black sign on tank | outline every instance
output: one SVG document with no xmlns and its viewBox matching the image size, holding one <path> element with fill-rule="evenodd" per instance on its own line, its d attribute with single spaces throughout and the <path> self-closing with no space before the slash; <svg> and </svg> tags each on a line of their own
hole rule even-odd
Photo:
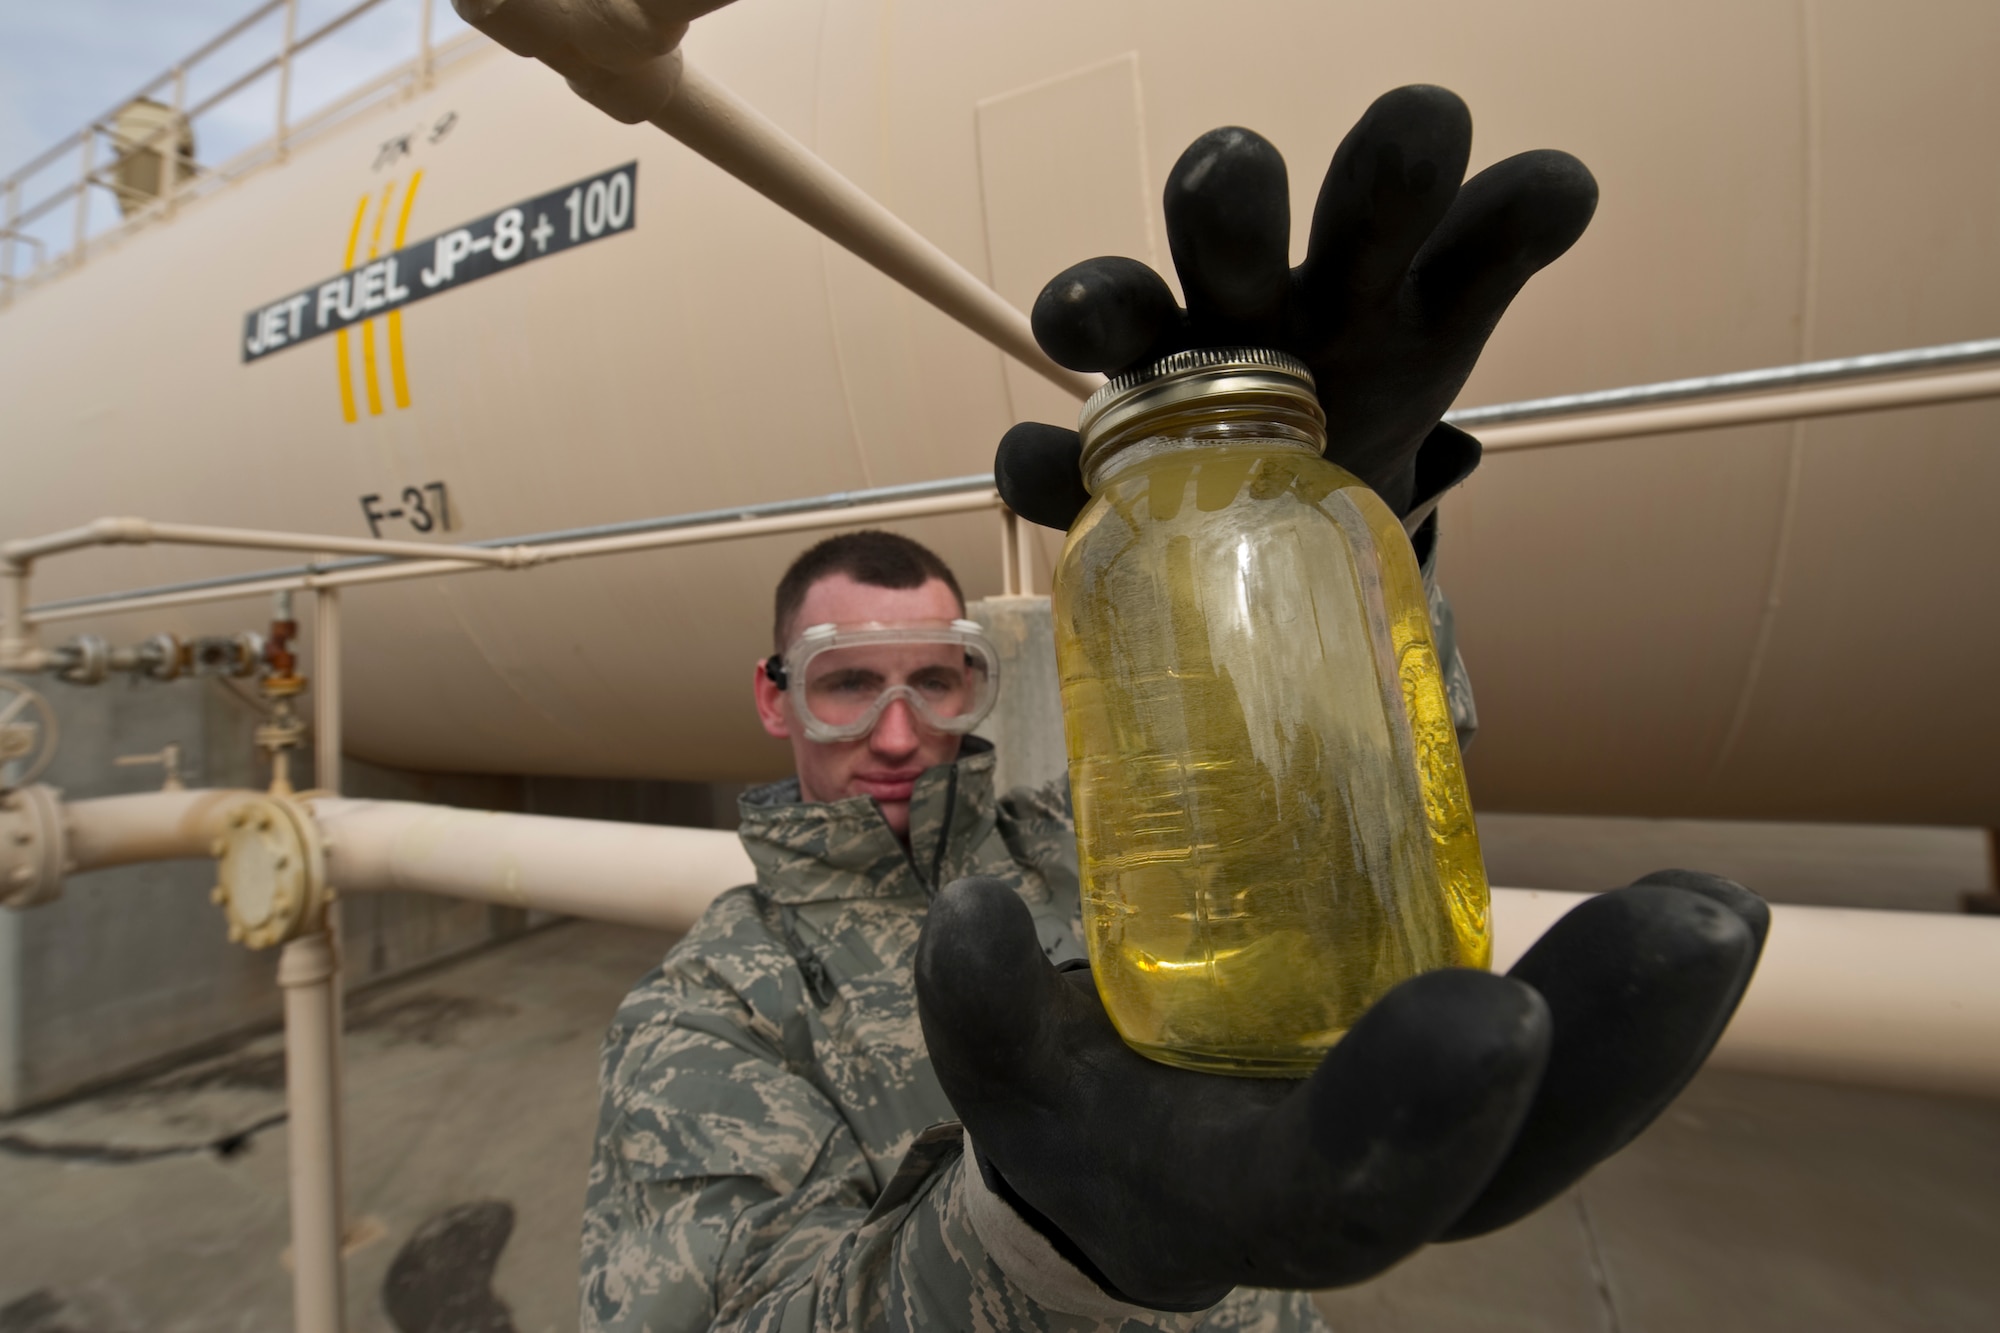
<svg viewBox="0 0 2000 1333">
<path fill-rule="evenodd" d="M 243 359 L 246 363 L 491 275 L 633 228 L 636 221 L 636 165 L 635 161 L 557 189 L 405 247 L 247 313 L 243 333 Z"/>
</svg>

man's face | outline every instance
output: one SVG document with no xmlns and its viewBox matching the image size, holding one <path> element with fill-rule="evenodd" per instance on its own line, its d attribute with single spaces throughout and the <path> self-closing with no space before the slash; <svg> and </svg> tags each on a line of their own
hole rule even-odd
<svg viewBox="0 0 2000 1333">
<path fill-rule="evenodd" d="M 826 803 L 863 795 L 876 801 L 886 822 L 900 839 L 908 836 L 910 799 L 916 779 L 925 769 L 956 759 L 962 737 L 924 728 L 905 701 L 891 702 L 868 735 L 851 741 L 819 742 L 806 738 L 790 697 L 767 679 L 759 661 L 754 670 L 756 705 L 767 734 L 790 740 L 803 800 Z M 963 615 L 958 601 L 947 584 L 934 578 L 913 589 L 889 589 L 859 583 L 842 573 L 816 581 L 809 589 L 789 630 L 793 634 L 815 624 L 946 622 Z M 893 656 L 884 662 L 885 674 L 900 677 L 926 665 L 915 658 L 940 651 L 934 646 L 913 646 L 895 651 L 913 659 L 907 662 Z"/>
</svg>

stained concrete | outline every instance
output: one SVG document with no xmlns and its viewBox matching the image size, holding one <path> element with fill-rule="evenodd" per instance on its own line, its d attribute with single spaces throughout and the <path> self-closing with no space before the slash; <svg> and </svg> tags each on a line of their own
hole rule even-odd
<svg viewBox="0 0 2000 1333">
<path fill-rule="evenodd" d="M 1853 1333 L 1886 1329 L 1970 1333 L 2000 1324 L 2000 1105 L 1716 1072 L 1702 1075 L 1655 1127 L 1572 1192 L 1522 1223 L 1485 1239 L 1425 1251 L 1371 1284 L 1319 1298 L 1337 1328 L 1355 1333 Z M 665 937 L 611 926 L 566 922 L 369 990 L 354 998 L 348 1040 L 349 1327 L 359 1333 L 532 1333 L 573 1328 L 583 1180 L 595 1129 L 597 1041 L 620 997 L 666 949 Z M 290 1327 L 281 1066 L 276 1038 L 268 1035 L 200 1061 L 45 1111 L 0 1121 L 0 1333 L 262 1333 Z"/>
<path fill-rule="evenodd" d="M 1530 1329 L 1604 1333 L 1878 1333 L 1882 1330 L 1987 1333 L 2000 1321 L 2000 1105 L 1715 1071 L 1702 1075 L 1646 1134 L 1559 1200 L 1516 1227 L 1475 1241 L 1429 1249 L 1364 1288 L 1320 1297 L 1338 1327 L 1384 1333 L 1483 1333 Z"/>
</svg>

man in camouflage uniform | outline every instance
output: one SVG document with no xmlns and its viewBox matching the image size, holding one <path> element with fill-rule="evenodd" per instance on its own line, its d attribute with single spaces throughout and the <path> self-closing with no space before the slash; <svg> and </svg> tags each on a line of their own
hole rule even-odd
<svg viewBox="0 0 2000 1333">
<path fill-rule="evenodd" d="M 911 963 L 930 900 L 941 885 L 973 875 L 1004 879 L 1030 907 L 1046 954 L 1058 964 L 1082 959 L 1075 843 L 1065 783 L 997 795 L 992 747 L 979 738 L 925 734 L 906 705 L 892 704 L 867 739 L 823 746 L 788 728 L 801 776 L 754 790 L 743 797 L 741 835 L 758 871 L 757 883 L 727 892 L 623 1003 L 603 1048 L 603 1102 L 583 1232 L 582 1327 L 603 1333 L 813 1328 L 1051 1330 L 1118 1326 L 1272 1330 L 1320 1327 L 1304 1295 L 1240 1291 L 1203 1317 L 1163 1314 L 1109 1299 L 994 1196 L 964 1155 L 953 1112 L 932 1070 L 917 1017 Z M 955 581 L 933 554 L 901 537 L 869 532 L 823 542 L 793 567 L 818 573 L 788 616 L 780 597 L 779 645 L 804 623 L 949 619 L 964 614 Z M 785 704 L 759 685 L 767 726 Z M 906 791 L 893 780 L 923 764 Z"/>
<path fill-rule="evenodd" d="M 1443 968 L 1393 987 L 1299 1083 L 1200 1075 L 1147 1061 L 1119 1040 L 1087 980 L 1057 971 L 1082 962 L 1073 825 L 1064 788 L 995 796 L 991 750 L 961 735 L 975 710 L 940 715 L 920 673 L 874 669 L 859 714 L 830 720 L 774 658 L 756 678 L 765 729 L 790 740 L 798 777 L 744 797 L 742 833 L 759 879 L 724 895 L 623 1005 L 605 1042 L 601 1122 L 584 1223 L 583 1326 L 597 1333 L 715 1329 L 1296 1329 L 1324 1327 L 1302 1290 L 1366 1281 L 1424 1244 L 1490 1233 L 1540 1208 L 1643 1130 L 1699 1068 L 1753 976 L 1769 913 L 1742 887 L 1689 871 L 1663 871 L 1573 909 L 1503 976 Z M 1201 136 L 1168 175 L 1165 223 L 1188 308 L 1148 266 L 1111 256 L 1073 266 L 1045 288 L 1032 316 L 1038 342 L 1070 369 L 1119 371 L 1187 347 L 1274 346 L 1307 363 L 1329 423 L 1328 457 L 1368 483 L 1403 519 L 1430 576 L 1436 500 L 1478 463 L 1478 442 L 1440 421 L 1512 295 L 1581 234 L 1597 194 L 1587 170 L 1560 152 L 1520 153 L 1466 181 L 1470 114 L 1447 90 L 1414 85 L 1379 98 L 1334 155 L 1300 269 L 1287 269 L 1290 208 L 1283 161 L 1270 144 L 1236 127 Z M 779 586 L 777 644 L 789 663 L 799 626 L 946 623 L 964 612 L 952 574 L 914 542 L 858 533 L 809 551 Z M 1021 422 L 1001 441 L 994 480 L 1016 514 L 1063 530 L 1085 504 L 1075 431 Z M 1457 724 L 1471 724 L 1471 701 L 1435 588 L 1432 612 Z"/>
</svg>

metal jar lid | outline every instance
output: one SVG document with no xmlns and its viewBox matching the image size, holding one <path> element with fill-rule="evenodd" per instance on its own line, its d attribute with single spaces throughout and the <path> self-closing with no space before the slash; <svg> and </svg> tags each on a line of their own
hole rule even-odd
<svg viewBox="0 0 2000 1333">
<path fill-rule="evenodd" d="M 1304 412 L 1318 429 L 1324 428 L 1324 413 L 1317 400 L 1311 373 L 1299 359 L 1274 350 L 1239 347 L 1196 349 L 1180 352 L 1112 378 L 1085 402 L 1079 418 L 1083 468 L 1087 476 L 1094 462 L 1108 449 L 1135 439 L 1132 429 L 1145 419 L 1174 410 L 1266 406 L 1288 413 Z"/>
</svg>

